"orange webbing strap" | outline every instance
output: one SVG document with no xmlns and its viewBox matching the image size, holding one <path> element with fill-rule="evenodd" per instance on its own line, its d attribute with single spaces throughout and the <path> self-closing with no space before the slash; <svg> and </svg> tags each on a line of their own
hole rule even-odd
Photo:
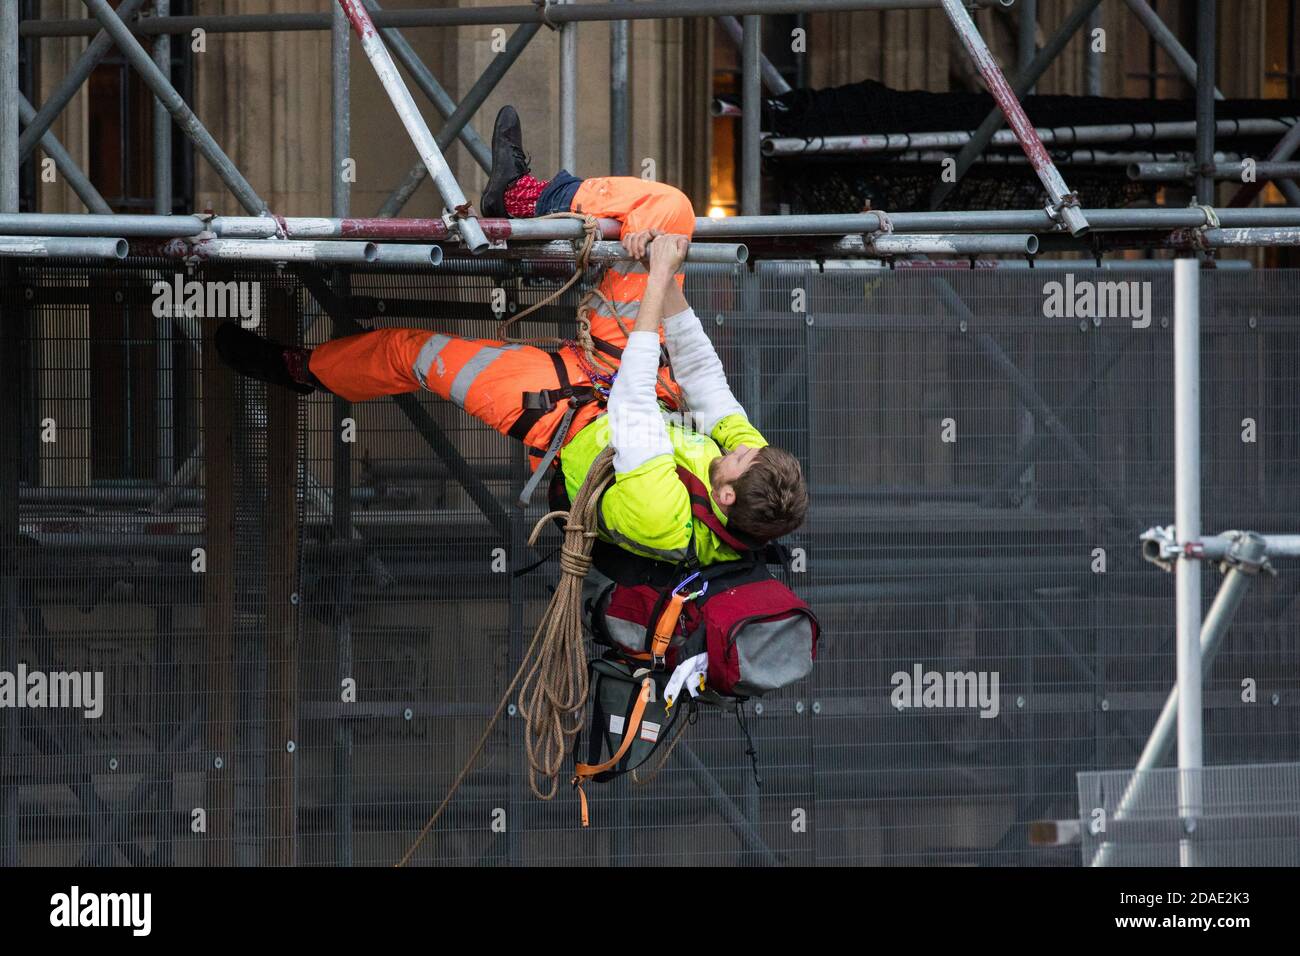
<svg viewBox="0 0 1300 956">
<path fill-rule="evenodd" d="M 685 599 L 685 596 L 679 593 L 672 593 L 656 624 L 651 647 L 652 658 L 656 668 L 662 668 L 665 662 L 666 653 L 675 633 Z"/>
<path fill-rule="evenodd" d="M 618 749 L 611 758 L 597 765 L 581 763 L 576 764 L 573 785 L 579 792 L 581 803 L 582 826 L 587 827 L 589 823 L 587 800 L 582 785 L 583 781 L 612 768 L 622 759 L 637 736 L 653 683 L 652 678 L 648 676 L 643 681 L 637 701 L 625 727 L 622 741 Z"/>
</svg>

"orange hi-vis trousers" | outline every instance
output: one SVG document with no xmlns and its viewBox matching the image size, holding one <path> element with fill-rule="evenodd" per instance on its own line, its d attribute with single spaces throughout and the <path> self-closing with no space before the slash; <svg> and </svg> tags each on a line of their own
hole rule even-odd
<svg viewBox="0 0 1300 956">
<path fill-rule="evenodd" d="M 392 327 L 333 340 L 313 349 L 309 369 L 327 389 L 352 402 L 424 388 L 454 403 L 495 430 L 519 439 L 531 448 L 545 450 L 568 405 L 566 401 L 541 414 L 525 414 L 523 393 L 562 387 L 555 361 L 563 363 L 570 385 L 582 386 L 591 384 L 576 355 L 568 347 L 552 354 L 533 346 L 464 337 L 415 329 Z M 601 407 L 593 401 L 578 409 L 565 442 L 601 413 Z"/>
<path fill-rule="evenodd" d="M 562 362 L 570 385 L 583 386 L 592 384 L 577 357 L 569 348 L 552 354 L 535 347 L 399 327 L 379 330 L 329 341 L 313 351 L 309 369 L 327 389 L 349 400 L 356 401 L 426 388 L 454 403 L 499 432 L 516 437 L 533 449 L 545 450 L 567 408 L 567 401 L 540 415 L 523 407 L 523 393 L 562 387 L 556 362 Z M 651 229 L 692 236 L 695 214 L 687 197 L 673 187 L 632 177 L 585 179 L 572 200 L 571 210 L 621 221 L 621 235 Z M 599 304 L 590 317 L 593 337 L 620 351 L 628 341 L 615 313 L 630 330 L 647 286 L 648 272 L 641 263 L 618 263 L 607 270 L 597 290 L 611 305 Z M 579 408 L 565 442 L 602 412 L 594 401 Z M 677 395 L 660 385 L 658 392 L 675 402 Z"/>
<path fill-rule="evenodd" d="M 631 233 L 652 229 L 692 237 L 695 224 L 695 213 L 688 198 L 674 187 L 633 177 L 604 177 L 584 180 L 573 198 L 570 210 L 621 221 L 620 239 Z M 619 262 L 607 269 L 599 285 L 591 317 L 592 338 L 623 348 L 627 341 L 620 322 L 629 329 L 635 320 L 648 283 L 648 269 L 639 262 Z M 662 384 L 657 385 L 658 394 L 676 404 L 677 395 Z M 680 286 L 685 279 L 680 273 L 676 278 Z"/>
</svg>

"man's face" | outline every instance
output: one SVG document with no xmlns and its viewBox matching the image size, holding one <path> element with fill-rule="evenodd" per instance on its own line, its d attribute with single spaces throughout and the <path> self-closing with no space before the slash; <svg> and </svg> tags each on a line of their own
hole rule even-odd
<svg viewBox="0 0 1300 956">
<path fill-rule="evenodd" d="M 760 449 L 742 445 L 735 446 L 732 450 L 710 462 L 710 480 L 712 487 L 713 496 L 724 509 L 730 506 L 735 500 L 734 484 L 748 469 L 756 459 Z"/>
</svg>

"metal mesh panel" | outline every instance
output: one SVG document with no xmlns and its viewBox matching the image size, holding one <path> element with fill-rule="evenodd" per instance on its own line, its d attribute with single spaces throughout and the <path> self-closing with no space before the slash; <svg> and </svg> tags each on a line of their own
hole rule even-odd
<svg viewBox="0 0 1300 956">
<path fill-rule="evenodd" d="M 593 787 L 593 827 L 582 831 L 569 789 L 548 803 L 532 798 L 523 775 L 521 721 L 505 717 L 464 788 L 415 859 L 435 864 L 1078 864 L 1077 849 L 1030 850 L 1028 821 L 1075 816 L 1076 773 L 1132 766 L 1173 680 L 1173 580 L 1139 559 L 1138 533 L 1172 521 L 1171 280 L 1153 272 L 1083 272 L 1077 277 L 1150 283 L 1150 325 L 1045 314 L 1045 285 L 1062 271 L 877 270 L 763 263 L 754 271 L 710 267 L 690 272 L 687 293 L 718 347 L 736 393 L 768 437 L 802 459 L 813 491 L 810 522 L 794 536 L 797 590 L 813 603 L 826 629 L 812 678 L 749 707 L 762 787 L 732 717 L 707 709 L 652 784 Z M 3 455 L 5 554 L 0 668 L 102 671 L 106 701 L 102 718 L 59 709 L 1 709 L 0 843 L 17 863 L 389 864 L 399 858 L 450 785 L 511 675 L 548 596 L 552 567 L 515 579 L 508 571 L 534 558 L 523 539 L 544 509 L 511 507 L 527 467 L 515 445 L 427 394 L 351 405 L 236 381 L 175 322 L 154 317 L 155 281 L 174 281 L 173 265 L 132 260 L 122 265 L 15 266 L 4 287 L 3 358 L 21 370 L 5 398 Z M 1286 532 L 1300 525 L 1295 272 L 1204 272 L 1204 527 Z M 333 272 L 331 310 L 293 270 L 203 267 L 187 278 L 258 283 L 264 328 L 282 338 L 321 343 L 350 319 L 491 337 L 495 288 L 520 309 L 556 287 L 532 265 L 473 264 L 474 275 Z M 1283 563 L 1279 579 L 1253 587 L 1206 681 L 1206 761 L 1213 764 L 1297 760 L 1295 571 Z M 895 692 L 916 670 L 997 675 L 996 706 L 933 707 Z M 520 330 L 543 336 L 570 331 L 576 290 Z M 42 441 L 44 420 L 54 419 L 58 439 Z"/>
<path fill-rule="evenodd" d="M 1194 771 L 1171 769 L 1092 772 L 1079 774 L 1079 806 L 1084 825 L 1082 846 L 1084 865 L 1119 866 L 1217 866 L 1300 866 L 1300 763 L 1209 767 Z M 1180 813 L 1191 800 L 1196 812 Z"/>
</svg>

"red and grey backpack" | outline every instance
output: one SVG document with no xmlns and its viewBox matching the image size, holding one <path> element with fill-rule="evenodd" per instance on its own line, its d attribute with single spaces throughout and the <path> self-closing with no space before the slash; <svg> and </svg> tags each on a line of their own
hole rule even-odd
<svg viewBox="0 0 1300 956">
<path fill-rule="evenodd" d="M 676 565 L 636 556 L 622 548 L 597 541 L 592 564 L 613 582 L 591 601 L 585 617 L 595 640 L 609 649 L 589 665 L 592 688 L 592 724 L 587 761 L 576 763 L 574 784 L 579 790 L 588 779 L 601 782 L 640 767 L 675 728 L 684 707 L 693 712 L 697 700 L 734 707 L 744 731 L 743 702 L 799 681 L 811 672 L 821 628 L 811 608 L 770 572 L 769 563 L 787 565 L 779 545 L 762 546 L 729 528 L 714 515 L 705 484 L 680 465 L 677 471 L 690 496 L 693 516 L 741 556 L 735 560 L 700 567 L 691 538 L 686 559 Z M 582 793 L 583 823 L 587 822 L 586 797 Z"/>
</svg>

